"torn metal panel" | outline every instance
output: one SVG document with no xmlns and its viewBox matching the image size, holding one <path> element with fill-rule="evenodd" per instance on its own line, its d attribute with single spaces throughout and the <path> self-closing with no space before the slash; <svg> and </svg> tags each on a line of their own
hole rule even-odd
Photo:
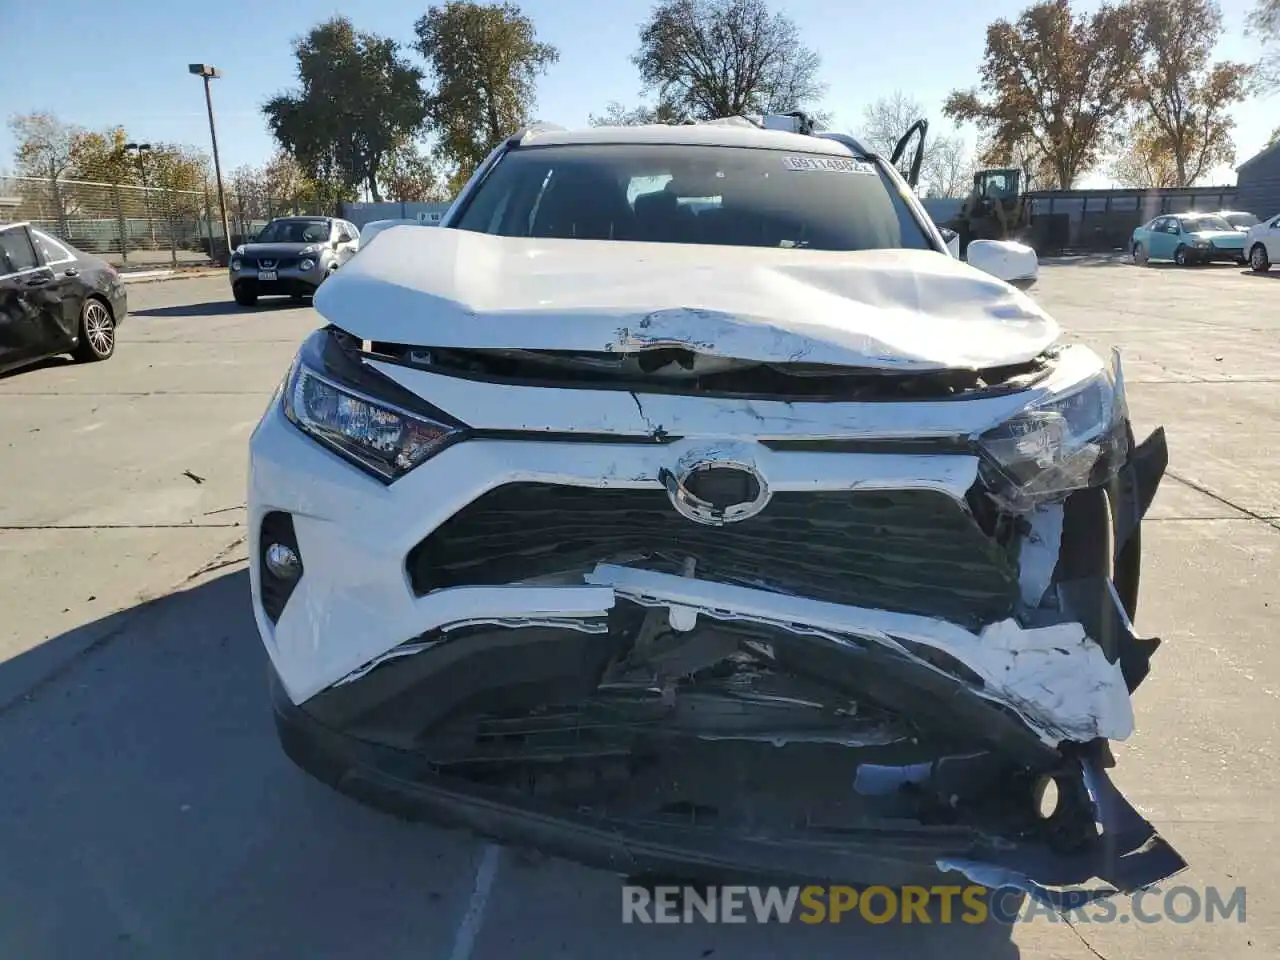
<svg viewBox="0 0 1280 960">
<path fill-rule="evenodd" d="M 1026 629 L 1011 619 L 992 624 L 975 634 L 957 625 L 930 618 L 846 606 L 603 564 L 585 577 L 587 583 L 611 587 L 615 594 L 649 606 L 675 604 L 719 620 L 745 620 L 795 632 L 824 636 L 836 643 L 848 643 L 851 636 L 878 643 L 932 671 L 945 672 L 916 653 L 917 646 L 941 652 L 957 660 L 982 681 L 974 693 L 1014 710 L 1049 746 L 1067 740 L 1087 742 L 1097 738 L 1126 739 L 1135 728 L 1132 708 L 1120 666 L 1110 661 L 1078 622 Z"/>
</svg>

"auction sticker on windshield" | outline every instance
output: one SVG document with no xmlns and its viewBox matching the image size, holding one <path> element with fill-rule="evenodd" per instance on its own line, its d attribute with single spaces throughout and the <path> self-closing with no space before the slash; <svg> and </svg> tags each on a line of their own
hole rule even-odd
<svg viewBox="0 0 1280 960">
<path fill-rule="evenodd" d="M 875 174 L 876 170 L 873 164 L 861 160 L 850 158 L 809 156 L 785 156 L 784 165 L 787 169 L 795 171 L 812 171 L 869 174 Z"/>
</svg>

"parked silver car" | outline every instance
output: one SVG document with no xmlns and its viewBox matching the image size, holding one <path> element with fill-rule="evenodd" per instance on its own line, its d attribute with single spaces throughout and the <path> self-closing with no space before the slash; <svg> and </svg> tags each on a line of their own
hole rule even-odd
<svg viewBox="0 0 1280 960">
<path fill-rule="evenodd" d="M 240 305 L 253 305 L 259 296 L 286 295 L 299 300 L 314 293 L 323 281 L 356 253 L 360 242 L 360 231 L 348 221 L 326 217 L 284 217 L 271 220 L 255 238 L 236 248 L 230 259 L 229 274 L 234 298 Z"/>
</svg>

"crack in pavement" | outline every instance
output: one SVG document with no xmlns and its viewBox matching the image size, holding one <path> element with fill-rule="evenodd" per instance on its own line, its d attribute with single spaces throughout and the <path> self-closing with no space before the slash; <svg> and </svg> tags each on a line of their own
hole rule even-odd
<svg viewBox="0 0 1280 960">
<path fill-rule="evenodd" d="M 1166 468 L 1165 474 L 1175 480 L 1220 503 L 1246 515 L 1246 518 L 1220 518 L 1224 519 L 1249 519 L 1261 522 L 1275 529 L 1280 530 L 1280 518 L 1273 516 L 1259 513 L 1232 501 L 1228 498 L 1217 493 L 1205 486 L 1180 475 Z"/>
</svg>

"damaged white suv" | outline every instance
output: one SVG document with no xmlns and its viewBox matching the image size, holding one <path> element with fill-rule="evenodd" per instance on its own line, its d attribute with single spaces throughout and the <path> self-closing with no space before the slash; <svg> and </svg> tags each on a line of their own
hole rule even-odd
<svg viewBox="0 0 1280 960">
<path fill-rule="evenodd" d="M 249 496 L 253 609 L 272 664 L 275 713 L 284 748 L 299 765 L 346 793 L 386 808 L 627 873 L 908 884 L 954 870 L 989 886 L 1013 884 L 1059 903 L 1151 885 L 1185 864 L 1110 784 L 1108 742 L 1134 730 L 1130 699 L 1158 642 L 1135 634 L 1141 521 L 1167 464 L 1163 432 L 1134 445 L 1118 359 L 1059 343 L 1059 325 L 1023 292 L 948 255 L 944 241 L 898 172 L 848 137 L 781 132 L 736 119 L 696 125 L 523 131 L 488 157 L 435 231 L 394 226 L 318 291 L 314 305 L 328 324 L 308 338 L 252 438 Z"/>
</svg>

